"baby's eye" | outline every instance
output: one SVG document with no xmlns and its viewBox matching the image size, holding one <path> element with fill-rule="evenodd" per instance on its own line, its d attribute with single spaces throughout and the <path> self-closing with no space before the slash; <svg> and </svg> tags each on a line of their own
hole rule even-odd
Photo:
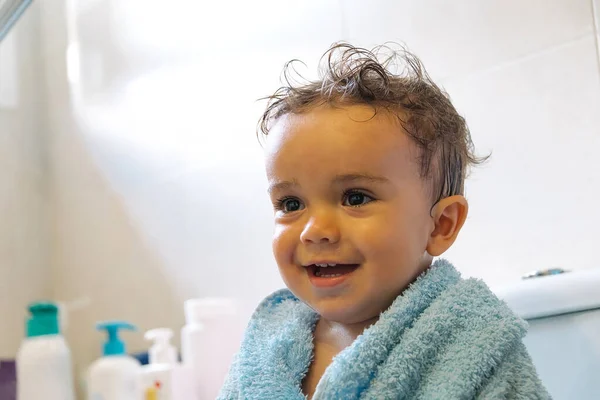
<svg viewBox="0 0 600 400">
<path fill-rule="evenodd" d="M 358 207 L 364 205 L 374 200 L 372 197 L 362 192 L 356 191 L 349 191 L 344 194 L 343 203 L 344 206 Z"/>
<path fill-rule="evenodd" d="M 300 210 L 304 207 L 301 201 L 295 198 L 284 198 L 279 200 L 278 201 L 276 207 L 279 210 L 283 211 L 284 213 L 288 213 Z"/>
</svg>

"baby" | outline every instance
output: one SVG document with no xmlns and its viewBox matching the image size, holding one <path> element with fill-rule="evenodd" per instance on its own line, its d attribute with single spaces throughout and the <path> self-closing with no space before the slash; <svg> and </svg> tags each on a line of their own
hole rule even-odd
<svg viewBox="0 0 600 400">
<path fill-rule="evenodd" d="M 402 49 L 381 61 L 380 48 L 370 51 L 343 43 L 335 45 L 325 53 L 319 81 L 292 85 L 288 66 L 285 74 L 287 85 L 273 94 L 259 125 L 266 141 L 266 168 L 275 221 L 273 252 L 286 288 L 264 299 L 251 319 L 240 349 L 221 392 L 220 399 L 473 399 L 549 399 L 522 342 L 527 326 L 479 280 L 464 280 L 450 263 L 438 258 L 453 245 L 466 220 L 469 205 L 464 196 L 464 181 L 468 168 L 485 160 L 475 156 L 468 128 L 444 92 L 430 79 L 417 57 Z M 391 67 L 403 67 L 403 71 L 391 71 Z"/>
</svg>

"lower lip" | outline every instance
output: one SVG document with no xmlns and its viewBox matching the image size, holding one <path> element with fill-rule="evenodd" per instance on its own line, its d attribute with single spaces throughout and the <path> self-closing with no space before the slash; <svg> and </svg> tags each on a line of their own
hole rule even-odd
<svg viewBox="0 0 600 400">
<path fill-rule="evenodd" d="M 356 269 L 348 273 L 339 276 L 331 277 L 327 277 L 315 276 L 312 272 L 307 269 L 307 273 L 310 281 L 312 285 L 318 288 L 330 288 L 335 287 L 341 284 L 351 277 L 356 271 L 357 267 Z"/>
</svg>

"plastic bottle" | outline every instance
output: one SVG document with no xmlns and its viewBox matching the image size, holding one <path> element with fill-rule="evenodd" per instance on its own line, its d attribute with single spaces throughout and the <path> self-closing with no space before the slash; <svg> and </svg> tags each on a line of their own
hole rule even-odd
<svg viewBox="0 0 600 400">
<path fill-rule="evenodd" d="M 94 362 L 89 369 L 87 383 L 88 400 L 142 400 L 142 395 L 139 379 L 139 375 L 141 370 L 141 365 L 138 360 L 126 354 L 126 348 L 124 342 L 119 338 L 118 333 L 120 329 L 135 330 L 136 327 L 126 322 L 116 321 L 111 321 L 98 324 L 97 330 L 106 330 L 108 334 L 108 339 L 104 345 L 103 352 L 103 356 Z"/>
<path fill-rule="evenodd" d="M 142 367 L 141 380 L 146 399 L 150 399 L 157 398 L 163 400 L 198 400 L 195 392 L 192 371 L 190 367 L 181 365 L 178 361 L 177 352 L 175 347 L 169 342 L 173 335 L 173 331 L 168 328 L 158 328 L 146 332 L 145 337 L 146 339 L 154 342 L 149 351 L 149 364 Z"/>
<path fill-rule="evenodd" d="M 75 399 L 72 370 L 71 354 L 66 342 L 60 332 L 58 314 L 58 307 L 53 303 L 37 302 L 28 307 L 31 316 L 26 322 L 26 338 L 18 351 L 16 360 L 17 368 L 17 400 L 71 400 Z"/>
<path fill-rule="evenodd" d="M 234 300 L 226 298 L 204 298 L 187 300 L 184 305 L 185 309 L 186 324 L 181 331 L 182 355 L 183 364 L 192 368 L 198 400 L 211 400 L 216 398 L 226 376 L 234 355 L 239 345 L 243 329 L 235 318 L 236 308 Z"/>
<path fill-rule="evenodd" d="M 149 361 L 150 365 L 156 365 L 161 364 L 171 366 L 175 366 L 178 362 L 177 349 L 169 342 L 173 336 L 173 331 L 168 328 L 156 328 L 146 332 L 145 339 L 154 342 L 149 351 Z"/>
</svg>

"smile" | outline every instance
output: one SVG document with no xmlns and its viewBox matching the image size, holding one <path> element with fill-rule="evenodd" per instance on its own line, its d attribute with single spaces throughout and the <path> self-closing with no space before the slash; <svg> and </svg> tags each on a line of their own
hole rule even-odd
<svg viewBox="0 0 600 400">
<path fill-rule="evenodd" d="M 345 282 L 360 265 L 358 264 L 348 264 L 326 263 L 315 263 L 307 266 L 307 271 L 310 282 L 316 287 L 323 288 L 333 287 Z"/>
</svg>

